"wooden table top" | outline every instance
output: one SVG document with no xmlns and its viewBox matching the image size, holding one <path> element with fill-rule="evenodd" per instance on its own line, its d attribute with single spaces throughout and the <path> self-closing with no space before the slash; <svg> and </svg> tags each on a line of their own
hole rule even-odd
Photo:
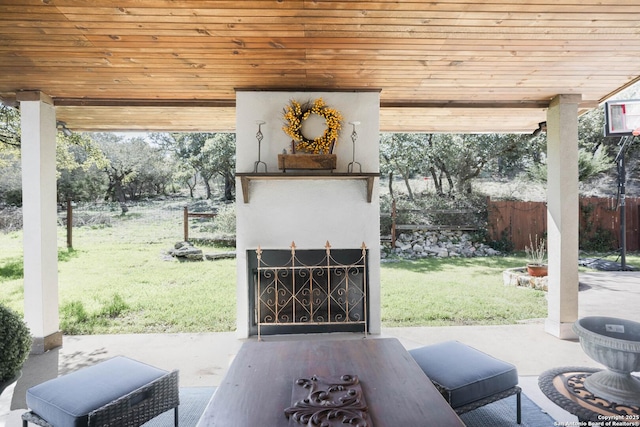
<svg viewBox="0 0 640 427">
<path fill-rule="evenodd" d="M 224 379 L 212 398 L 199 421 L 198 426 L 241 427 L 265 426 L 274 427 L 290 427 L 298 424 L 288 420 L 284 411 L 292 405 L 292 390 L 297 379 L 315 377 L 338 377 L 346 374 L 358 376 L 368 409 L 369 422 L 372 427 L 420 426 L 465 426 L 433 385 L 429 379 L 397 339 L 374 339 L 368 338 L 352 340 L 324 340 L 249 342 L 243 344 Z"/>
</svg>

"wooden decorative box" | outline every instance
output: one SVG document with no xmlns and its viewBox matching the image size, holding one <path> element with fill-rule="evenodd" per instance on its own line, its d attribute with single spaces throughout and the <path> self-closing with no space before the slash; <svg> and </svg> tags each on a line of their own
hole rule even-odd
<svg viewBox="0 0 640 427">
<path fill-rule="evenodd" d="M 335 154 L 278 154 L 278 168 L 284 171 L 289 170 L 331 170 L 336 169 L 337 157 Z"/>
</svg>

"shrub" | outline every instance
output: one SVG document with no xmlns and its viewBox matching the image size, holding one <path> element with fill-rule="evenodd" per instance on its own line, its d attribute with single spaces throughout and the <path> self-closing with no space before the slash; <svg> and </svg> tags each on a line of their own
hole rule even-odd
<svg viewBox="0 0 640 427">
<path fill-rule="evenodd" d="M 487 233 L 486 240 L 491 248 L 503 253 L 512 253 L 514 249 L 514 244 L 509 237 L 509 233 L 507 229 L 503 229 L 500 234 L 500 240 L 489 240 Z"/>
<path fill-rule="evenodd" d="M 32 340 L 29 328 L 25 324 L 21 316 L 4 305 L 0 305 L 0 383 L 9 381 L 17 376 L 28 356 L 32 345 Z"/>
<path fill-rule="evenodd" d="M 7 233 L 13 231 L 22 229 L 23 222 L 22 209 L 10 206 L 4 207 L 0 206 L 0 231 Z"/>
<path fill-rule="evenodd" d="M 591 231 L 590 235 L 584 232 L 580 234 L 580 248 L 585 251 L 592 252 L 599 252 L 601 253 L 610 251 L 615 249 L 616 243 L 615 236 L 612 231 L 601 228 L 603 227 L 598 227 L 593 231 Z"/>
<path fill-rule="evenodd" d="M 225 204 L 218 209 L 214 222 L 213 230 L 216 235 L 221 238 L 228 238 L 230 237 L 235 238 L 236 232 L 236 217 L 235 204 Z"/>
<path fill-rule="evenodd" d="M 580 204 L 581 223 L 581 227 L 579 235 L 579 246 L 581 250 L 592 252 L 606 252 L 616 248 L 616 238 L 612 231 L 605 229 L 598 225 L 594 214 L 595 210 L 595 206 L 586 204 Z"/>
</svg>

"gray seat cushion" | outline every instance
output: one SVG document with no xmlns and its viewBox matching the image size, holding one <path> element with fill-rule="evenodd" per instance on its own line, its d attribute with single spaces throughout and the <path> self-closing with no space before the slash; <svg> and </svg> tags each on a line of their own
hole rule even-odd
<svg viewBox="0 0 640 427">
<path fill-rule="evenodd" d="M 167 374 L 168 372 L 125 357 L 119 356 L 100 363 L 48 381 L 33 387 L 27 390 L 26 397 L 27 405 L 32 411 L 51 424 L 57 427 L 86 427 L 88 423 L 88 414 L 93 411 Z"/>
<path fill-rule="evenodd" d="M 518 384 L 518 376 L 516 367 L 509 363 L 502 361 L 457 341 L 449 341 L 441 343 L 423 347 L 408 351 L 429 378 L 447 391 L 449 395 L 449 402 L 453 409 L 493 395 L 511 388 Z"/>
</svg>

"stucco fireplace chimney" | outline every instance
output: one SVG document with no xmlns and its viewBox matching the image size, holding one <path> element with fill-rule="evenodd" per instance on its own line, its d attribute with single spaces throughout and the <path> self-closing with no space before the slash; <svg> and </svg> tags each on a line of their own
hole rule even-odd
<svg viewBox="0 0 640 427">
<path fill-rule="evenodd" d="M 237 91 L 236 96 L 236 112 L 237 232 L 237 332 L 239 337 L 247 337 L 255 332 L 256 311 L 255 300 L 255 264 L 251 266 L 251 258 L 257 250 L 288 251 L 294 241 L 297 251 L 324 251 L 326 242 L 330 242 L 332 251 L 353 251 L 366 246 L 367 296 L 367 331 L 374 334 L 380 333 L 380 241 L 378 177 L 379 169 L 379 91 L 309 92 L 258 91 Z M 341 133 L 333 151 L 337 156 L 336 169 L 327 171 L 278 170 L 278 154 L 290 151 L 291 139 L 282 129 L 284 125 L 283 110 L 293 99 L 302 103 L 322 98 L 326 104 L 340 112 L 343 117 Z M 353 160 L 351 128 L 347 123 L 359 121 L 356 156 Z M 354 160 L 362 165 L 362 171 L 348 171 L 348 164 Z M 266 164 L 257 171 L 253 168 L 259 157 Z M 265 122 L 260 124 L 261 142 L 256 139 L 258 122 Z"/>
</svg>

